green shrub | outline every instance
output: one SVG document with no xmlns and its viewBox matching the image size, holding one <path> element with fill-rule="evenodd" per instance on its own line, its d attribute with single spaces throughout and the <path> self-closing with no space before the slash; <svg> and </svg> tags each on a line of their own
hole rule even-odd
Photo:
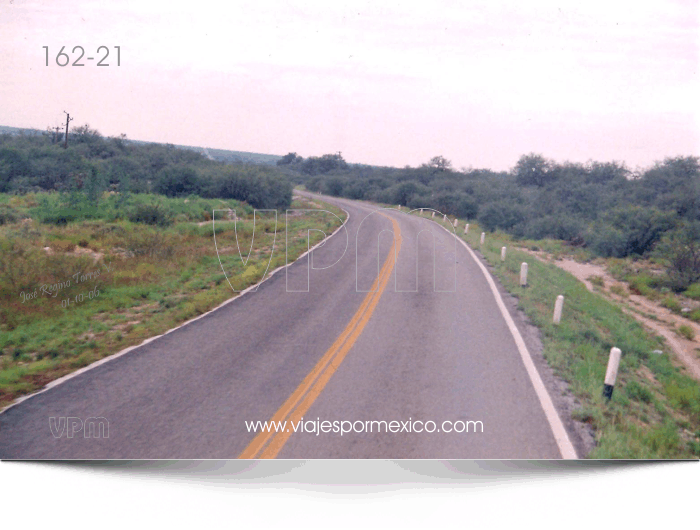
<svg viewBox="0 0 700 530">
<path fill-rule="evenodd" d="M 600 288 L 604 288 L 604 281 L 603 277 L 594 275 L 587 278 L 593 285 Z"/>
<path fill-rule="evenodd" d="M 96 206 L 80 205 L 78 206 L 62 206 L 50 211 L 44 212 L 40 215 L 40 221 L 45 224 L 64 225 L 77 221 L 87 219 L 94 219 L 100 217 L 100 212 Z"/>
<path fill-rule="evenodd" d="M 478 222 L 484 229 L 490 232 L 500 229 L 506 231 L 519 229 L 522 230 L 522 225 L 526 218 L 526 212 L 524 207 L 520 204 L 506 201 L 491 203 L 480 209 L 477 216 Z"/>
<path fill-rule="evenodd" d="M 627 291 L 623 286 L 617 284 L 610 287 L 610 291 L 615 294 L 622 297 L 629 297 L 629 293 Z"/>
<path fill-rule="evenodd" d="M 134 230 L 127 233 L 124 239 L 124 247 L 136 256 L 145 256 L 164 259 L 171 258 L 174 254 L 174 246 L 170 240 L 170 235 L 150 229 L 143 230 Z"/>
<path fill-rule="evenodd" d="M 692 382 L 688 381 L 685 383 L 670 383 L 665 389 L 668 399 L 683 410 L 695 416 L 695 421 L 700 420 L 700 388 Z"/>
<path fill-rule="evenodd" d="M 678 331 L 679 334 L 685 338 L 689 340 L 693 340 L 695 336 L 695 333 L 693 329 L 689 326 L 684 324 L 684 325 L 679 326 Z"/>
<path fill-rule="evenodd" d="M 660 281 L 659 279 L 645 274 L 640 274 L 629 277 L 628 284 L 629 282 L 629 289 L 632 293 L 649 297 L 654 295 L 654 288 L 658 286 Z"/>
<path fill-rule="evenodd" d="M 17 222 L 20 217 L 19 212 L 5 205 L 0 205 L 0 225 L 8 224 Z"/>
<path fill-rule="evenodd" d="M 586 234 L 586 243 L 596 254 L 606 257 L 625 257 L 626 241 L 625 234 L 612 226 L 608 225 L 592 227 Z"/>
<path fill-rule="evenodd" d="M 661 303 L 662 306 L 676 313 L 681 313 L 681 306 L 677 299 L 672 296 L 667 296 Z"/>
<path fill-rule="evenodd" d="M 152 225 L 167 226 L 173 223 L 173 216 L 160 205 L 155 203 L 149 204 L 137 204 L 129 213 L 128 217 L 131 222 Z"/>
<path fill-rule="evenodd" d="M 668 262 L 668 286 L 676 292 L 686 290 L 693 284 L 700 280 L 700 222 L 695 221 L 684 224 L 674 231 L 666 235 L 657 249 L 656 253 Z"/>
<path fill-rule="evenodd" d="M 192 194 L 198 194 L 201 190 L 201 183 L 200 178 L 196 170 L 189 166 L 181 165 L 183 166 L 166 167 L 160 171 L 154 189 L 157 193 L 171 197 L 185 197 Z"/>
<path fill-rule="evenodd" d="M 625 387 L 625 391 L 628 397 L 631 399 L 639 401 L 646 403 L 650 403 L 653 398 L 653 394 L 651 390 L 637 381 L 632 379 Z"/>
<path fill-rule="evenodd" d="M 693 283 L 688 287 L 684 293 L 684 295 L 695 300 L 700 300 L 700 283 Z"/>
<path fill-rule="evenodd" d="M 666 231 L 672 228 L 674 223 L 675 213 L 661 211 L 654 207 L 649 208 L 636 205 L 629 205 L 615 208 L 606 212 L 589 230 L 585 236 L 586 243 L 590 246 L 600 255 L 608 257 L 623 257 L 633 254 L 641 255 L 650 250 Z"/>
<path fill-rule="evenodd" d="M 535 240 L 551 238 L 572 242 L 579 241 L 585 231 L 585 226 L 582 220 L 564 216 L 546 216 L 538 219 L 531 219 L 527 224 L 524 231 L 526 237 Z"/>
</svg>

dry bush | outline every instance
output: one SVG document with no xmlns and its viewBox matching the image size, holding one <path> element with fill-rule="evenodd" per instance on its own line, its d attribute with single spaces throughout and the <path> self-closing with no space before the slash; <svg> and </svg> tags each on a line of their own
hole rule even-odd
<svg viewBox="0 0 700 530">
<path fill-rule="evenodd" d="M 50 243 L 50 247 L 56 252 L 62 253 L 71 252 L 75 249 L 75 243 L 69 240 L 55 240 Z"/>
<path fill-rule="evenodd" d="M 123 246 L 135 256 L 146 256 L 151 258 L 164 259 L 168 259 L 173 257 L 175 253 L 175 243 L 172 234 L 157 230 L 134 230 L 127 233 L 124 237 Z"/>
</svg>

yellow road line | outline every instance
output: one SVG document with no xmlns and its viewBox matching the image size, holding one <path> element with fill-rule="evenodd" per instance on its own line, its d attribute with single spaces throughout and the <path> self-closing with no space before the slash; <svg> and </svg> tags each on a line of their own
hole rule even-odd
<svg viewBox="0 0 700 530">
<path fill-rule="evenodd" d="M 379 274 L 357 312 L 337 339 L 287 400 L 273 416 L 270 422 L 291 421 L 298 421 L 313 403 L 339 366 L 362 332 L 374 311 L 387 284 L 392 270 L 401 247 L 401 233 L 398 223 L 389 217 L 393 225 L 395 241 Z M 260 432 L 242 452 L 238 458 L 275 458 L 290 436 L 292 432 L 276 432 Z"/>
</svg>

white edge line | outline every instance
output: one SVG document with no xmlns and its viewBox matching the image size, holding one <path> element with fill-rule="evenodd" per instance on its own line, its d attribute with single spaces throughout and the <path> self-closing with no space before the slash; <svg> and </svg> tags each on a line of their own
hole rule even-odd
<svg viewBox="0 0 700 530">
<path fill-rule="evenodd" d="M 490 287 L 499 308 L 515 341 L 521 357 L 547 419 L 560 452 L 563 459 L 579 459 L 572 443 L 549 394 L 533 361 L 530 353 L 498 290 L 492 276 L 473 251 L 462 238 L 450 232 L 442 224 L 435 222 L 447 232 L 457 238 L 468 251 L 483 273 Z"/>
<path fill-rule="evenodd" d="M 144 340 L 139 344 L 128 347 L 116 353 L 112 354 L 71 373 L 50 382 L 43 388 L 31 394 L 17 398 L 14 402 L 0 410 L 0 415 L 24 401 L 43 393 L 69 380 L 110 361 L 114 360 L 126 354 L 176 330 L 200 319 L 218 310 L 223 307 L 240 299 L 245 294 L 253 290 L 257 290 L 260 285 L 271 278 L 275 273 L 292 265 L 324 243 L 339 231 L 346 226 L 350 218 L 349 212 L 338 205 L 334 205 L 342 210 L 347 216 L 345 222 L 328 236 L 302 254 L 295 260 L 279 267 L 270 272 L 269 275 L 256 284 L 250 286 L 233 297 L 226 300 L 218 306 L 159 335 L 148 338 Z"/>
</svg>

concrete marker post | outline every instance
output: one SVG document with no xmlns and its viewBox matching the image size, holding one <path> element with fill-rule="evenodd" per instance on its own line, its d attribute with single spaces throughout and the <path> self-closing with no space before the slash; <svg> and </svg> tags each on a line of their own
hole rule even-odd
<svg viewBox="0 0 700 530">
<path fill-rule="evenodd" d="M 501 249 L 501 262 L 504 262 L 506 257 L 506 248 L 504 245 Z"/>
<path fill-rule="evenodd" d="M 432 214 L 432 218 L 436 217 L 435 216 L 435 212 L 433 210 Z"/>
<path fill-rule="evenodd" d="M 455 219 L 454 221 L 454 225 L 452 226 L 457 227 L 458 225 L 458 219 Z"/>
<path fill-rule="evenodd" d="M 521 265 L 520 278 L 520 285 L 523 287 L 527 286 L 527 284 L 528 264 L 524 261 Z"/>
<path fill-rule="evenodd" d="M 604 383 L 603 393 L 603 397 L 609 401 L 611 399 L 615 383 L 621 357 L 621 351 L 618 347 L 613 347 L 610 352 Z"/>
<path fill-rule="evenodd" d="M 555 305 L 553 319 L 553 323 L 557 325 L 560 324 L 561 319 L 564 300 L 564 295 L 559 295 L 556 300 Z"/>
<path fill-rule="evenodd" d="M 467 234 L 468 234 L 469 227 L 469 223 L 468 222 L 465 226 L 464 233 Z"/>
<path fill-rule="evenodd" d="M 443 216 L 443 221 L 444 223 L 447 219 L 447 217 L 445 213 Z"/>
<path fill-rule="evenodd" d="M 481 234 L 480 241 L 480 245 L 483 245 L 485 241 L 485 232 L 482 232 Z"/>
</svg>

